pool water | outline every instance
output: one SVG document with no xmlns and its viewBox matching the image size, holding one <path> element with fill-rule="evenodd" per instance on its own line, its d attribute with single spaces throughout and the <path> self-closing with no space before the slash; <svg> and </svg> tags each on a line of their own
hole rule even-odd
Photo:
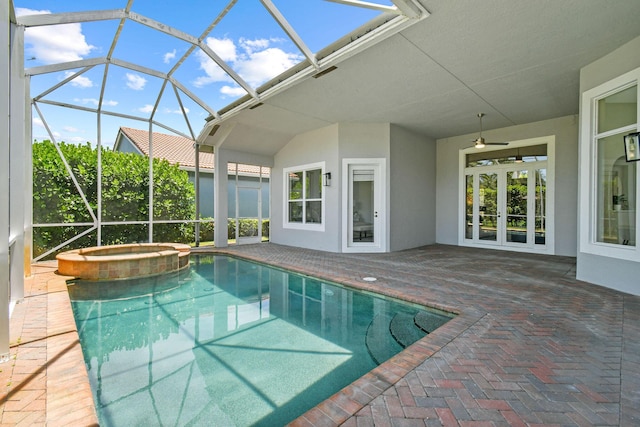
<svg viewBox="0 0 640 427">
<path fill-rule="evenodd" d="M 75 282 L 68 287 L 101 426 L 167 425 L 264 426 L 284 425 L 332 395 L 418 339 L 450 319 L 449 314 L 356 291 L 315 279 L 231 257 L 212 255 L 192 255 L 191 268 L 163 276 L 114 282 Z"/>
</svg>

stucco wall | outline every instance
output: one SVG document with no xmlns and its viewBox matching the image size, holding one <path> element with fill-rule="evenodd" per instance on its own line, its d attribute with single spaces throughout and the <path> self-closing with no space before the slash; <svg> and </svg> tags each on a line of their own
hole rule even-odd
<svg viewBox="0 0 640 427">
<path fill-rule="evenodd" d="M 483 136 L 488 140 L 501 141 L 512 141 L 554 135 L 556 156 L 555 163 L 555 220 L 554 251 L 556 255 L 576 256 L 577 250 L 577 228 L 576 224 L 578 180 L 578 123 L 576 115 L 559 118 L 483 132 Z M 437 141 L 436 212 L 436 243 L 457 245 L 460 213 L 458 209 L 461 190 L 459 182 L 459 150 L 470 146 L 477 133 L 441 139 Z"/>
<path fill-rule="evenodd" d="M 403 128 L 392 125 L 391 130 L 390 159 L 390 219 L 390 247 L 391 251 L 401 250 L 435 243 L 436 213 L 436 141 L 410 132 Z"/>
<path fill-rule="evenodd" d="M 577 256 L 577 270 L 576 275 L 578 279 L 605 286 L 625 292 L 640 295 L 640 263 L 579 252 Z M 584 92 L 628 72 L 640 67 L 640 36 L 602 58 L 588 65 L 581 70 L 580 79 L 580 94 Z"/>
<path fill-rule="evenodd" d="M 340 244 L 339 220 L 340 204 L 339 189 L 340 183 L 338 153 L 338 124 L 330 126 L 295 136 L 287 145 L 275 155 L 271 179 L 271 203 L 270 240 L 279 244 L 337 252 Z M 283 227 L 283 216 L 287 211 L 284 206 L 284 193 L 283 170 L 290 167 L 300 166 L 325 161 L 325 171 L 333 173 L 331 186 L 322 188 L 325 193 L 325 231 L 316 231 L 291 229 Z"/>
</svg>

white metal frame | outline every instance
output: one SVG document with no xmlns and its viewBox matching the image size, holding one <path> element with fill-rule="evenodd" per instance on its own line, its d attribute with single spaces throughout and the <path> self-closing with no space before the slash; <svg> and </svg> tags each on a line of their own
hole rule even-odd
<svg viewBox="0 0 640 427">
<path fill-rule="evenodd" d="M 306 198 L 305 196 L 306 184 L 303 177 L 303 188 L 302 190 L 303 196 L 301 200 L 303 208 L 303 223 L 290 222 L 288 214 L 289 210 L 289 181 L 288 177 L 289 173 L 298 172 L 303 172 L 305 177 L 307 172 L 311 170 L 320 170 L 321 177 L 325 173 L 326 169 L 325 161 L 309 164 L 285 168 L 283 170 L 283 229 L 292 229 L 313 231 L 317 231 L 321 232 L 325 231 L 326 216 L 325 212 L 326 206 L 326 192 L 325 187 L 322 187 L 321 206 L 321 223 L 306 223 Z"/>
</svg>

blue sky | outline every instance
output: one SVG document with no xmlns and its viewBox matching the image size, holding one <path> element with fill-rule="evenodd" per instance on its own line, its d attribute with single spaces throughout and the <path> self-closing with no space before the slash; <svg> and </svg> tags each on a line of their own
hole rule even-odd
<svg viewBox="0 0 640 427">
<path fill-rule="evenodd" d="M 210 114 L 179 89 L 177 97 L 172 85 L 167 85 L 162 93 L 163 80 L 147 74 L 110 64 L 105 80 L 105 65 L 98 65 L 45 96 L 41 99 L 96 109 L 104 83 L 102 109 L 120 114 L 148 119 L 158 101 L 154 119 L 185 135 L 190 136 L 189 123 L 196 137 Z M 205 43 L 254 89 L 304 59 L 301 52 L 258 0 L 239 0 L 206 36 Z M 180 59 L 184 60 L 173 75 L 182 85 L 214 110 L 222 108 L 246 93 L 198 47 L 186 58 L 190 44 L 147 27 L 131 20 L 126 20 L 112 57 L 165 73 L 173 69 Z M 25 68 L 107 56 L 119 23 L 118 19 L 74 24 L 28 28 L 25 34 Z M 321 0 L 271 0 L 310 49 L 314 53 L 378 15 L 377 11 Z M 205 0 L 176 1 L 134 0 L 131 11 L 198 38 L 230 2 Z M 43 117 L 57 141 L 80 143 L 97 141 L 97 120 L 95 114 L 43 103 L 39 104 Z M 73 0 L 14 0 L 17 15 L 124 9 L 127 0 L 77 1 Z M 113 144 L 119 126 L 148 129 L 148 122 L 104 115 L 100 123 L 102 144 L 109 146 Z M 31 96 L 37 96 L 80 70 L 76 69 L 33 76 L 31 80 Z M 42 120 L 34 109 L 33 139 L 49 139 Z M 378 0 L 374 3 L 390 5 L 390 1 Z M 172 133 L 155 126 L 154 131 Z"/>
</svg>

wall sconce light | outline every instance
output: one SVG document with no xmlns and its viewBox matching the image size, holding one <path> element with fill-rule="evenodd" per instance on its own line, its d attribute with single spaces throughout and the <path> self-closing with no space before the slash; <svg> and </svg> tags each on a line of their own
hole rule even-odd
<svg viewBox="0 0 640 427">
<path fill-rule="evenodd" d="M 627 162 L 640 161 L 640 132 L 635 132 L 624 136 L 625 154 Z"/>
<path fill-rule="evenodd" d="M 329 172 L 323 174 L 323 185 L 326 186 L 330 186 L 331 182 L 331 173 Z"/>
</svg>

